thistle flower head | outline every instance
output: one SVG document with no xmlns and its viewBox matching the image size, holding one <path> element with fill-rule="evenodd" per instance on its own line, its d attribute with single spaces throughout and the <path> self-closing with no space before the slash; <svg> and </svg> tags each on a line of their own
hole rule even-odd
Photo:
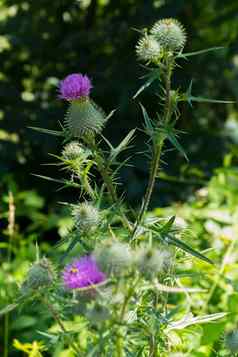
<svg viewBox="0 0 238 357">
<path fill-rule="evenodd" d="M 138 42 L 136 46 L 136 53 L 138 57 L 138 59 L 147 62 L 154 62 L 158 60 L 161 54 L 161 49 L 160 45 L 156 39 L 152 36 L 145 34 Z"/>
<path fill-rule="evenodd" d="M 235 331 L 232 331 L 225 336 L 225 344 L 228 350 L 232 353 L 237 353 L 238 351 L 238 330 L 233 330 Z"/>
<path fill-rule="evenodd" d="M 80 143 L 72 141 L 64 147 L 62 153 L 63 159 L 68 160 L 86 159 L 90 154 L 90 150 L 87 150 L 89 149 L 83 147 Z"/>
<path fill-rule="evenodd" d="M 60 82 L 60 86 L 59 89 L 60 93 L 59 97 L 66 100 L 71 101 L 79 99 L 83 97 L 88 97 L 90 93 L 92 86 L 91 82 L 87 75 L 77 74 L 79 73 L 74 73 L 69 75 L 66 78 Z"/>
<path fill-rule="evenodd" d="M 164 272 L 168 269 L 171 264 L 171 253 L 168 251 L 157 249 L 150 247 L 143 246 L 138 249 L 138 250 L 136 254 L 136 264 L 141 272 L 146 274 L 147 275 L 156 275 Z"/>
<path fill-rule="evenodd" d="M 81 99 L 75 100 L 71 102 L 67 113 L 65 117 L 65 128 L 66 132 L 69 137 L 77 138 L 81 138 L 88 134 L 92 134 L 99 133 L 102 129 L 106 121 L 106 116 L 102 110 L 102 109 L 97 106 L 89 97 L 82 97 Z"/>
<path fill-rule="evenodd" d="M 162 19 L 155 23 L 151 30 L 151 35 L 155 36 L 154 37 L 164 49 L 168 50 L 173 51 L 181 50 L 184 46 L 186 42 L 186 34 L 184 29 L 180 22 L 175 19 L 170 18 L 168 19 Z"/>
<path fill-rule="evenodd" d="M 64 284 L 67 289 L 73 289 L 89 287 L 98 284 L 106 280 L 106 275 L 102 272 L 100 270 L 96 262 L 93 257 L 89 256 L 85 256 L 76 260 L 72 263 L 67 265 L 66 266 L 63 272 L 63 278 Z"/>
<path fill-rule="evenodd" d="M 74 207 L 72 211 L 72 215 L 76 226 L 78 230 L 83 231 L 87 231 L 88 232 L 94 229 L 98 226 L 100 218 L 99 212 L 98 209 L 91 204 L 87 202 L 83 202 Z"/>
<path fill-rule="evenodd" d="M 103 271 L 109 273 L 113 272 L 114 273 L 120 273 L 125 270 L 129 268 L 133 261 L 132 256 L 131 250 L 127 244 L 115 241 L 108 241 L 103 244 L 99 246 L 94 250 L 93 255 L 97 263 Z"/>
<path fill-rule="evenodd" d="M 25 293 L 29 292 L 29 291 L 50 286 L 53 282 L 56 274 L 54 268 L 52 264 L 48 259 L 44 258 L 43 258 L 38 261 L 35 262 L 30 268 L 27 275 L 26 279 L 23 284 L 21 288 L 22 292 Z"/>
</svg>

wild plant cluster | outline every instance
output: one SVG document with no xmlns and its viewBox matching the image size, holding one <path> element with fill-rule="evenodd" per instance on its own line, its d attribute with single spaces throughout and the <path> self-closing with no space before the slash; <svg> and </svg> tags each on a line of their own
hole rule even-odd
<svg viewBox="0 0 238 357">
<path fill-rule="evenodd" d="M 52 131 L 45 129 L 33 128 L 43 133 L 59 136 L 63 141 L 62 155 L 56 156 L 59 167 L 70 173 L 70 180 L 59 180 L 67 186 L 78 188 L 80 192 L 75 203 L 63 203 L 68 207 L 74 223 L 65 240 L 59 243 L 65 248 L 58 261 L 51 262 L 48 257 L 41 257 L 37 247 L 37 260 L 30 268 L 19 290 L 16 302 L 6 308 L 5 312 L 37 302 L 41 311 L 47 310 L 57 326 L 54 332 L 38 331 L 47 342 L 48 349 L 68 348 L 74 356 L 148 356 L 152 357 L 169 356 L 173 346 L 173 330 L 180 329 L 192 325 L 216 320 L 223 317 L 224 313 L 216 313 L 209 315 L 193 316 L 191 311 L 182 314 L 178 306 L 173 305 L 173 293 L 192 293 L 199 290 L 191 286 L 184 287 L 178 284 L 178 264 L 189 255 L 201 260 L 205 264 L 214 264 L 208 257 L 189 246 L 183 239 L 184 233 L 176 224 L 176 217 L 162 218 L 151 217 L 147 214 L 156 181 L 160 174 L 166 142 L 168 142 L 187 159 L 187 154 L 179 142 L 176 124 L 180 117 L 179 102 L 212 102 L 225 103 L 223 101 L 197 97 L 192 94 L 192 81 L 187 91 L 172 88 L 173 73 L 180 64 L 191 57 L 217 48 L 190 53 L 183 52 L 186 41 L 186 34 L 182 25 L 176 19 L 164 19 L 156 22 L 151 29 L 140 31 L 140 38 L 136 46 L 137 59 L 142 62 L 145 72 L 145 82 L 135 95 L 135 99 L 154 82 L 158 84 L 156 95 L 159 99 L 158 111 L 151 117 L 144 106 L 140 104 L 143 117 L 143 130 L 147 138 L 147 151 L 144 156 L 149 162 L 148 184 L 139 209 L 136 213 L 126 205 L 118 190 L 119 174 L 121 167 L 128 164 L 128 160 L 120 162 L 120 154 L 131 147 L 137 129 L 130 131 L 118 146 L 114 147 L 102 133 L 103 129 L 113 112 L 108 115 L 90 98 L 93 87 L 88 75 L 71 74 L 59 83 L 59 98 L 68 102 L 67 112 L 60 131 Z"/>
</svg>

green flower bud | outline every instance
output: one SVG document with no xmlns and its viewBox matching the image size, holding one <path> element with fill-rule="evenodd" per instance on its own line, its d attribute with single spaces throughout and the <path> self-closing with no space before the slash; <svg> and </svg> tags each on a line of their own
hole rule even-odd
<svg viewBox="0 0 238 357">
<path fill-rule="evenodd" d="M 235 354 L 236 353 L 238 352 L 238 330 L 235 330 L 229 333 L 225 336 L 225 344 L 227 348 L 230 352 Z"/>
<path fill-rule="evenodd" d="M 75 100 L 71 102 L 65 119 L 65 123 L 66 133 L 71 137 L 81 138 L 89 134 L 99 133 L 102 129 L 105 123 L 106 119 L 105 115 L 101 109 L 88 97 L 82 97 L 81 99 Z"/>
<path fill-rule="evenodd" d="M 93 253 L 93 255 L 98 265 L 102 271 L 109 273 L 115 273 L 117 274 L 122 272 L 129 268 L 132 264 L 133 260 L 132 255 L 130 248 L 127 244 L 114 241 L 108 241 L 103 244 L 97 247 Z"/>
<path fill-rule="evenodd" d="M 154 62 L 158 61 L 158 60 L 161 55 L 161 51 L 160 44 L 156 40 L 154 37 L 146 35 L 139 40 L 136 46 L 136 53 L 138 57 L 138 59 L 147 62 Z"/>
<path fill-rule="evenodd" d="M 184 29 L 180 22 L 175 19 L 170 18 L 168 19 L 162 19 L 155 23 L 151 30 L 151 33 L 163 48 L 170 51 L 176 51 L 181 50 L 184 46 L 186 42 L 186 34 Z"/>
<path fill-rule="evenodd" d="M 30 268 L 27 275 L 26 279 L 23 283 L 21 289 L 23 294 L 30 292 L 30 291 L 42 288 L 49 287 L 53 282 L 56 276 L 54 268 L 51 262 L 46 258 L 42 258 L 42 259 L 34 263 Z"/>
<path fill-rule="evenodd" d="M 72 215 L 75 223 L 75 225 L 79 231 L 89 232 L 97 227 L 99 223 L 100 217 L 98 209 L 89 203 L 88 202 L 84 202 L 74 207 L 72 211 Z"/>
<path fill-rule="evenodd" d="M 90 150 L 87 150 L 89 149 L 83 147 L 80 143 L 76 142 L 72 141 L 74 142 L 71 142 L 65 146 L 62 152 L 63 159 L 66 160 L 82 160 L 82 161 L 87 158 L 90 154 Z"/>
<path fill-rule="evenodd" d="M 135 261 L 138 268 L 141 272 L 151 276 L 152 275 L 156 275 L 164 273 L 170 267 L 171 263 L 171 253 L 168 251 L 157 249 L 151 248 L 153 247 L 149 247 L 141 246 L 136 253 L 136 257 Z"/>
</svg>

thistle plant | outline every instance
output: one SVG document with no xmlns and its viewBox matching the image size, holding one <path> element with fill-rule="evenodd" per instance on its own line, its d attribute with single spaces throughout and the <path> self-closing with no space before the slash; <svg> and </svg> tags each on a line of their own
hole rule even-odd
<svg viewBox="0 0 238 357">
<path fill-rule="evenodd" d="M 55 264 L 57 273 L 47 258 L 36 262 L 31 268 L 19 292 L 19 296 L 14 308 L 28 298 L 24 291 L 31 289 L 30 301 L 38 299 L 41 304 L 46 307 L 60 329 L 56 334 L 40 332 L 48 340 L 51 350 L 55 349 L 58 342 L 76 356 L 168 356 L 173 350 L 170 340 L 171 331 L 184 327 L 224 317 L 224 313 L 194 317 L 184 306 L 171 308 L 170 293 L 193 291 L 192 287 L 178 287 L 177 264 L 184 259 L 185 254 L 201 260 L 206 264 L 213 264 L 209 257 L 195 250 L 182 239 L 182 232 L 174 225 L 175 217 L 170 217 L 166 220 L 155 219 L 148 221 L 146 217 L 156 181 L 159 176 L 161 168 L 161 157 L 168 141 L 187 159 L 187 154 L 179 142 L 179 131 L 175 128 L 180 116 L 179 106 L 180 102 L 208 102 L 227 103 L 223 101 L 192 96 L 192 83 L 185 92 L 172 88 L 172 79 L 178 62 L 211 49 L 186 54 L 183 51 L 187 37 L 183 27 L 176 19 L 164 19 L 157 22 L 149 29 L 142 31 L 135 50 L 138 60 L 143 62 L 146 72 L 146 81 L 135 95 L 134 99 L 153 82 L 157 82 L 160 99 L 157 113 L 150 117 L 145 107 L 140 103 L 144 122 L 143 130 L 148 137 L 148 152 L 151 159 L 149 164 L 148 183 L 142 202 L 135 217 L 126 206 L 118 189 L 119 171 L 124 162 L 120 163 L 120 153 L 128 148 L 135 134 L 135 129 L 128 133 L 118 146 L 114 147 L 101 133 L 112 113 L 107 116 L 91 98 L 93 84 L 86 74 L 70 74 L 59 84 L 59 98 L 66 101 L 68 106 L 61 131 L 52 131 L 45 129 L 33 128 L 43 133 L 55 135 L 63 138 L 63 148 L 60 156 L 55 156 L 66 171 L 71 173 L 71 178 L 60 180 L 64 185 L 79 188 L 80 202 L 67 204 L 74 223 L 72 229 L 61 243 L 65 251 Z M 102 179 L 94 180 L 94 175 L 97 170 Z M 83 329 L 85 338 L 78 338 Z M 107 149 L 102 149 L 101 141 L 106 144 Z M 68 330 L 69 321 L 72 327 Z"/>
</svg>

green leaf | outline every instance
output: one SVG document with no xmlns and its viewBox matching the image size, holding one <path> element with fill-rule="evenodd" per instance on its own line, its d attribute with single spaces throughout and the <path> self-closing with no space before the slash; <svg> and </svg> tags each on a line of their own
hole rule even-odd
<svg viewBox="0 0 238 357">
<path fill-rule="evenodd" d="M 132 129 L 121 142 L 116 148 L 112 148 L 111 151 L 110 159 L 113 161 L 121 152 L 127 148 L 129 144 L 133 137 L 136 130 L 137 129 Z"/>
<path fill-rule="evenodd" d="M 160 70 L 158 69 L 153 69 L 148 75 L 144 76 L 144 78 L 148 78 L 146 82 L 142 85 L 133 97 L 134 100 L 139 94 L 140 94 L 154 82 L 155 80 L 160 78 Z"/>
<path fill-rule="evenodd" d="M 226 100 L 222 100 L 212 99 L 201 97 L 190 96 L 187 100 L 189 101 L 187 102 L 196 102 L 209 103 L 213 103 L 230 104 L 235 103 L 235 101 Z"/>
<path fill-rule="evenodd" d="M 37 127 L 33 127 L 29 126 L 28 128 L 39 132 L 42 133 L 51 135 L 56 136 L 64 136 L 64 135 L 63 131 L 56 131 L 43 128 Z"/>
<path fill-rule="evenodd" d="M 163 133 L 165 133 L 167 138 L 171 143 L 184 157 L 188 162 L 189 160 L 186 153 L 184 149 L 177 139 L 177 137 L 176 139 L 177 132 L 172 126 L 167 124 L 167 125 L 162 128 L 159 128 L 159 132 L 160 131 Z"/>
<path fill-rule="evenodd" d="M 191 80 L 189 87 L 187 91 L 184 95 L 180 97 L 180 101 L 187 101 L 192 107 L 192 102 L 209 103 L 226 104 L 230 104 L 234 103 L 234 101 L 222 100 L 213 99 L 201 97 L 199 96 L 193 96 L 192 93 L 192 87 L 193 81 Z"/>
<path fill-rule="evenodd" d="M 174 223 L 176 216 L 172 216 L 161 228 L 160 232 L 161 234 L 165 234 L 169 233 Z"/>
<path fill-rule="evenodd" d="M 152 120 L 149 116 L 144 106 L 140 103 L 139 103 L 141 107 L 142 111 L 145 124 L 145 132 L 150 136 L 152 136 L 154 132 L 154 126 Z"/>
<path fill-rule="evenodd" d="M 33 176 L 41 178 L 45 180 L 53 182 L 60 183 L 67 187 L 74 187 L 78 188 L 81 187 L 80 184 L 78 184 L 72 181 L 57 179 L 42 175 L 34 174 L 32 174 Z"/>
<path fill-rule="evenodd" d="M 168 244 L 171 244 L 194 256 L 199 259 L 204 261 L 210 264 L 213 264 L 213 262 L 208 258 L 202 254 L 195 250 L 187 244 L 176 238 L 171 236 L 167 236 L 165 239 Z"/>
<path fill-rule="evenodd" d="M 10 304 L 5 307 L 4 308 L 0 310 L 0 316 L 4 315 L 12 311 L 16 308 L 17 308 L 19 304 L 17 303 L 12 303 L 14 304 Z"/>
<path fill-rule="evenodd" d="M 195 317 L 191 314 L 188 316 L 178 321 L 170 323 L 170 325 L 167 330 L 167 331 L 172 330 L 178 330 L 183 329 L 189 326 L 199 324 L 209 323 L 215 321 L 224 317 L 228 314 L 226 313 L 215 313 L 213 314 Z"/>
<path fill-rule="evenodd" d="M 194 56 L 207 53 L 210 52 L 218 50 L 225 49 L 225 47 L 221 47 L 222 46 L 218 47 L 214 47 L 202 50 L 192 52 L 188 53 L 182 53 L 178 54 L 177 58 L 182 58 L 186 59 L 188 57 Z"/>
<path fill-rule="evenodd" d="M 191 247 L 187 244 L 167 233 L 166 234 L 161 231 L 161 227 L 159 225 L 155 225 L 154 228 L 153 228 L 150 230 L 158 235 L 160 240 L 168 244 L 174 245 L 175 246 L 179 248 L 193 256 L 210 264 L 213 264 L 213 262 L 208 258 L 202 254 L 198 252 Z M 171 221 L 173 218 L 172 216 Z"/>
</svg>

